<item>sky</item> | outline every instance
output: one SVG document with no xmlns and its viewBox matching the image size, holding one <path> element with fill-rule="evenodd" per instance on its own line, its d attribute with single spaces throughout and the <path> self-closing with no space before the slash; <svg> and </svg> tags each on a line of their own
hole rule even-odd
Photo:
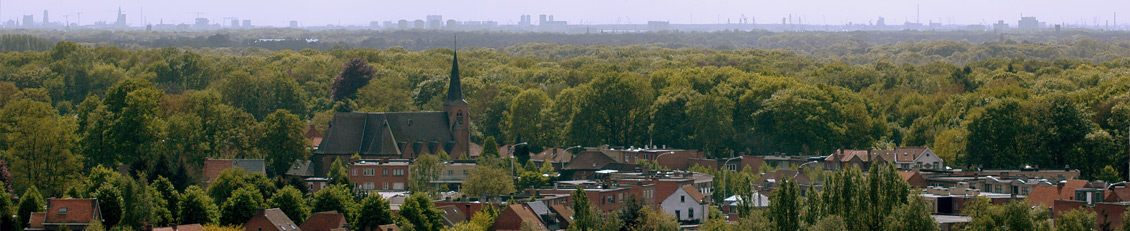
<svg viewBox="0 0 1130 231">
<path fill-rule="evenodd" d="M 493 0 L 479 1 L 457 0 L 380 0 L 376 1 L 346 0 L 296 1 L 290 0 L 44 0 L 0 0 L 0 21 L 22 19 L 22 15 L 34 15 L 37 22 L 42 21 L 43 10 L 48 10 L 52 22 L 70 21 L 86 25 L 99 21 L 114 22 L 119 5 L 127 16 L 127 22 L 132 26 L 163 23 L 192 23 L 197 15 L 217 22 L 229 17 L 252 21 L 255 26 L 287 26 L 291 20 L 297 20 L 301 26 L 348 25 L 368 25 L 370 21 L 387 21 L 424 19 L 426 15 L 442 15 L 444 20 L 496 21 L 502 24 L 517 24 L 521 15 L 531 15 L 535 24 L 540 14 L 555 15 L 555 20 L 564 20 L 572 24 L 611 24 L 622 23 L 643 24 L 649 21 L 668 21 L 674 24 L 736 23 L 744 16 L 757 24 L 778 23 L 792 15 L 795 23 L 839 25 L 849 23 L 871 23 L 884 16 L 888 25 L 916 21 L 916 9 L 920 9 L 920 23 L 939 22 L 946 24 L 991 24 L 1003 19 L 1013 25 L 1022 16 L 1034 16 L 1050 25 L 1059 23 L 1101 25 L 1111 22 L 1118 11 L 1126 14 L 1120 25 L 1130 24 L 1130 0 L 1090 0 L 1068 1 L 1036 0 L 959 0 L 937 1 L 876 0 L 866 1 L 832 0 L 570 0 L 543 1 L 539 0 Z"/>
</svg>

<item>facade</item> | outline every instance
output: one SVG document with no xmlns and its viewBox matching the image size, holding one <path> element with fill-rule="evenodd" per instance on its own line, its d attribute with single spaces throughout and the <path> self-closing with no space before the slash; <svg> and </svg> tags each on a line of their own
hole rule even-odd
<svg viewBox="0 0 1130 231">
<path fill-rule="evenodd" d="M 443 151 L 454 157 L 467 153 L 469 157 L 478 154 L 472 152 L 470 138 L 470 113 L 469 104 L 464 100 L 459 73 L 457 54 L 453 59 L 447 96 L 443 104 L 443 111 L 411 112 L 343 112 L 335 114 L 324 136 L 312 158 L 313 171 L 316 176 L 324 176 L 334 159 L 348 159 L 356 153 L 363 159 L 413 159 L 422 154 L 433 154 Z"/>
<path fill-rule="evenodd" d="M 662 211 L 670 214 L 674 214 L 680 222 L 695 224 L 705 221 L 705 217 L 708 216 L 708 203 L 705 197 L 692 186 L 686 185 L 678 189 L 664 200 L 660 205 Z"/>
<path fill-rule="evenodd" d="M 372 161 L 362 160 L 349 165 L 348 170 L 350 175 L 349 179 L 356 189 L 362 192 L 377 191 L 404 191 L 408 189 L 409 168 L 409 164 L 406 160 L 392 161 Z"/>
</svg>

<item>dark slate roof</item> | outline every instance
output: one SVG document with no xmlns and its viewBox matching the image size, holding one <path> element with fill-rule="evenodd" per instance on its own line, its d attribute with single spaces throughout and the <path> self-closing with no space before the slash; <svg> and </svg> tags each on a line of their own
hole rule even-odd
<svg viewBox="0 0 1130 231">
<path fill-rule="evenodd" d="M 608 165 L 616 161 L 601 152 L 593 151 L 584 151 L 579 154 L 572 159 L 570 163 L 564 169 L 577 170 L 597 170 L 604 169 Z"/>
<path fill-rule="evenodd" d="M 402 149 L 417 142 L 436 143 L 432 146 L 439 145 L 449 152 L 449 147 L 453 147 L 454 137 L 450 129 L 446 112 L 433 111 L 435 112 L 395 112 L 377 113 L 355 112 L 343 112 L 335 114 L 330 127 L 326 132 L 325 137 L 316 153 L 333 154 L 390 155 L 400 155 Z"/>
<path fill-rule="evenodd" d="M 442 215 L 444 224 L 448 226 L 454 226 L 457 224 L 466 220 L 466 215 L 457 207 L 453 205 L 449 205 L 447 206 L 440 206 L 435 208 L 443 211 Z"/>
</svg>

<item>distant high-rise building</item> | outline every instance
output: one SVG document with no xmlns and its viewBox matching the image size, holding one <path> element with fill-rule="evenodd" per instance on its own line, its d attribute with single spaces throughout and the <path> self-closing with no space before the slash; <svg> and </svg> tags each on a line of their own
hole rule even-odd
<svg viewBox="0 0 1130 231">
<path fill-rule="evenodd" d="M 885 18 L 883 17 L 879 17 L 876 24 L 878 26 L 886 26 L 885 22 Z"/>
<path fill-rule="evenodd" d="M 443 24 L 442 15 L 430 15 L 426 16 L 427 25 L 427 29 L 439 29 L 441 28 Z"/>
<path fill-rule="evenodd" d="M 993 30 L 996 32 L 1000 32 L 1005 31 L 1009 29 L 1009 24 L 1005 23 L 1004 20 L 999 20 L 998 23 L 994 24 L 993 25 Z"/>
<path fill-rule="evenodd" d="M 522 26 L 529 26 L 532 24 L 531 21 L 531 16 L 529 15 L 521 15 L 520 18 L 519 25 Z"/>
<path fill-rule="evenodd" d="M 541 15 L 539 15 L 539 25 L 544 24 L 547 20 L 547 15 L 543 14 Z"/>
<path fill-rule="evenodd" d="M 453 28 L 457 26 L 458 26 L 458 22 L 452 19 L 449 19 L 445 24 L 445 26 L 449 28 Z"/>
<path fill-rule="evenodd" d="M 23 18 L 23 26 L 26 27 L 33 27 L 34 25 L 34 15 L 24 15 Z"/>
<path fill-rule="evenodd" d="M 231 22 L 231 27 L 236 28 L 240 27 L 240 23 L 238 19 L 232 19 Z"/>
<path fill-rule="evenodd" d="M 423 29 L 427 28 L 425 26 L 426 24 L 424 20 L 423 20 L 418 19 L 413 22 L 413 29 Z"/>
<path fill-rule="evenodd" d="M 370 28 L 379 28 L 379 22 L 377 21 L 371 21 L 370 24 Z"/>
<path fill-rule="evenodd" d="M 1035 18 L 1037 17 L 1022 17 L 1018 22 L 1018 29 L 1021 30 L 1036 30 L 1040 28 L 1040 22 Z"/>
<path fill-rule="evenodd" d="M 48 13 L 48 10 L 44 10 L 43 12 L 43 16 L 42 25 L 47 26 L 50 24 Z"/>
<path fill-rule="evenodd" d="M 196 17 L 194 26 L 198 28 L 203 28 L 208 27 L 210 22 L 209 19 L 205 18 L 197 18 Z"/>
<path fill-rule="evenodd" d="M 250 28 L 252 27 L 251 22 L 251 20 L 242 20 L 242 27 L 246 28 Z"/>
<path fill-rule="evenodd" d="M 402 20 L 404 19 L 400 20 L 399 20 L 397 25 L 397 29 L 402 30 L 407 30 L 409 27 L 409 22 L 406 20 Z"/>
<path fill-rule="evenodd" d="M 289 22 L 289 27 L 293 28 L 297 28 L 298 26 L 298 21 L 294 20 L 293 20 Z"/>
</svg>

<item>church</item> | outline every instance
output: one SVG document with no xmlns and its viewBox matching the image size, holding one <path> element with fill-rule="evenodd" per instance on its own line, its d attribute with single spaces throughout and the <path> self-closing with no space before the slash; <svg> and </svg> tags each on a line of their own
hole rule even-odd
<svg viewBox="0 0 1130 231">
<path fill-rule="evenodd" d="M 435 154 L 442 150 L 454 158 L 465 153 L 471 156 L 472 145 L 470 141 L 470 116 L 469 105 L 464 98 L 461 85 L 456 51 L 453 58 L 448 90 L 442 111 L 406 112 L 340 112 L 335 114 L 318 148 L 311 158 L 311 165 L 314 175 L 324 176 L 334 160 L 340 158 L 346 164 L 354 154 L 360 155 L 362 159 L 386 160 L 391 159 L 414 159 L 421 154 Z"/>
</svg>

